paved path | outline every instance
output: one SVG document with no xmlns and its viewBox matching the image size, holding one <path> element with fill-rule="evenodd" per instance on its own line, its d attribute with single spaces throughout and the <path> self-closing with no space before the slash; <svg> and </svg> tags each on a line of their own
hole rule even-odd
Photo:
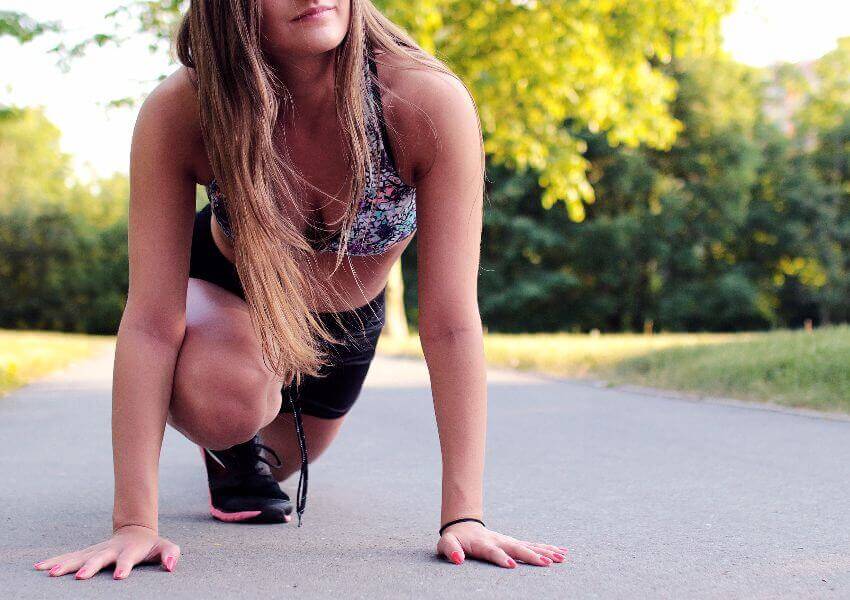
<svg viewBox="0 0 850 600">
<path fill-rule="evenodd" d="M 197 450 L 169 428 L 162 460 L 162 531 L 183 546 L 183 559 L 174 574 L 146 566 L 121 583 L 104 574 L 86 582 L 52 579 L 31 569 L 34 560 L 100 540 L 108 531 L 111 504 L 111 464 L 109 422 L 111 355 L 83 363 L 0 400 L 0 597 L 7 598 L 468 598 L 850 598 L 850 422 L 738 407 L 660 398 L 503 372 L 491 373 L 486 521 L 515 535 L 562 544 L 573 549 L 569 563 L 546 568 L 523 566 L 511 571 L 471 561 L 458 568 L 433 556 L 439 493 L 439 457 L 426 370 L 418 361 L 382 358 L 375 362 L 368 386 L 336 445 L 311 470 L 310 500 L 303 527 L 224 525 L 206 517 L 204 477 Z"/>
</svg>

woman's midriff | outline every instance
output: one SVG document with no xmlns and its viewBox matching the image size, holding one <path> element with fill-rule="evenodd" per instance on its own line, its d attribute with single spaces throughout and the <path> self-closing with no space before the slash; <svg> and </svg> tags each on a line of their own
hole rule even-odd
<svg viewBox="0 0 850 600">
<path fill-rule="evenodd" d="M 358 256 L 344 257 L 343 262 L 335 272 L 336 254 L 324 252 L 316 253 L 319 281 L 327 281 L 343 298 L 317 298 L 318 305 L 310 308 L 317 312 L 334 312 L 345 311 L 362 306 L 374 299 L 386 285 L 390 270 L 412 239 L 412 235 L 382 254 L 370 256 Z M 235 253 L 232 245 L 221 229 L 215 218 L 211 218 L 212 237 L 218 249 L 227 260 L 235 263 Z"/>
</svg>

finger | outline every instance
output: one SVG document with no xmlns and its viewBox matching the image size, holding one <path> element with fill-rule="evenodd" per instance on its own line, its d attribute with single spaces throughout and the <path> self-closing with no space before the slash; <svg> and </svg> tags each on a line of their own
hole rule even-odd
<svg viewBox="0 0 850 600">
<path fill-rule="evenodd" d="M 534 542 L 525 542 L 533 546 L 549 550 L 553 552 L 558 553 L 564 555 L 568 552 L 567 548 L 544 543 Z"/>
<path fill-rule="evenodd" d="M 79 569 L 86 561 L 87 557 L 81 553 L 78 553 L 54 565 L 47 573 L 51 576 L 58 577 Z"/>
<path fill-rule="evenodd" d="M 135 565 L 150 557 L 151 553 L 146 546 L 134 546 L 132 547 L 127 547 L 119 553 L 116 562 L 115 570 L 113 576 L 114 579 L 125 579 L 130 575 Z"/>
<path fill-rule="evenodd" d="M 38 570 L 51 570 L 55 565 L 65 561 L 82 555 L 88 557 L 107 546 L 105 542 L 100 543 L 89 547 L 82 550 L 66 553 L 52 557 L 34 564 L 34 567 Z"/>
<path fill-rule="evenodd" d="M 462 547 L 457 537 L 451 534 L 446 534 L 441 541 L 441 546 L 440 550 L 452 563 L 459 565 L 464 561 L 465 555 Z"/>
<path fill-rule="evenodd" d="M 77 572 L 75 576 L 76 579 L 88 579 L 96 574 L 107 565 L 111 564 L 116 561 L 117 553 L 114 549 L 100 551 L 89 558 Z"/>
<path fill-rule="evenodd" d="M 77 551 L 55 556 L 37 563 L 33 566 L 38 570 L 50 570 L 56 565 L 73 558 L 85 551 Z"/>
<path fill-rule="evenodd" d="M 563 562 L 566 558 L 566 554 L 559 549 L 553 550 L 555 547 L 548 545 L 543 545 L 527 542 L 522 542 L 523 545 L 531 549 L 537 553 L 547 557 L 555 562 Z"/>
<path fill-rule="evenodd" d="M 49 570 L 59 562 L 67 555 L 62 555 L 43 560 L 34 564 L 34 569 L 42 571 Z"/>
<path fill-rule="evenodd" d="M 475 556 L 489 561 L 500 566 L 507 568 L 516 568 L 516 562 L 500 547 L 493 545 L 484 545 L 481 549 L 476 551 Z"/>
<path fill-rule="evenodd" d="M 164 541 L 161 545 L 160 552 L 160 556 L 163 567 L 170 572 L 173 571 L 181 554 L 179 546 L 169 541 Z"/>
<path fill-rule="evenodd" d="M 502 546 L 505 551 L 511 556 L 528 564 L 542 566 L 547 566 L 551 565 L 554 559 L 541 554 L 526 545 L 519 543 L 509 543 Z"/>
</svg>

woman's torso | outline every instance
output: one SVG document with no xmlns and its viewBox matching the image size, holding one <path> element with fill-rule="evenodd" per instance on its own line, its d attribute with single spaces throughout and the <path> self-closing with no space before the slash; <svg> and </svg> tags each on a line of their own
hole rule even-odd
<svg viewBox="0 0 850 600">
<path fill-rule="evenodd" d="M 358 200 L 360 208 L 354 236 L 340 268 L 336 268 L 336 251 L 316 251 L 316 278 L 331 285 L 340 293 L 341 298 L 322 297 L 321 305 L 311 307 L 317 311 L 340 311 L 363 305 L 378 295 L 387 282 L 390 270 L 412 239 L 415 228 L 415 189 L 411 184 L 414 169 L 408 157 L 396 151 L 388 132 L 394 130 L 391 110 L 380 94 L 376 94 L 377 124 L 384 119 L 384 127 L 370 127 L 370 149 L 376 161 L 380 161 L 380 175 Z M 345 213 L 351 202 L 341 189 L 348 176 L 346 163 L 339 149 L 343 147 L 339 126 L 335 119 L 320 119 L 310 122 L 288 120 L 282 125 L 293 165 L 317 190 L 306 188 L 302 205 L 281 207 L 306 234 L 311 223 L 337 223 Z M 213 239 L 224 256 L 234 262 L 234 250 L 223 204 L 228 201 L 219 192 L 201 141 L 197 153 L 196 182 L 206 187 L 221 222 L 214 218 L 211 224 Z M 377 75 L 377 67 L 372 63 L 373 74 Z"/>
</svg>

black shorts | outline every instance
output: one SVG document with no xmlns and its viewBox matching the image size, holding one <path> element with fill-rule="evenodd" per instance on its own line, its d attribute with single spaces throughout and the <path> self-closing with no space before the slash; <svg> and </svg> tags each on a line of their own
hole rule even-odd
<svg viewBox="0 0 850 600">
<path fill-rule="evenodd" d="M 330 364 L 323 368 L 318 376 L 304 376 L 298 388 L 293 384 L 282 389 L 283 400 L 281 412 L 291 412 L 288 397 L 299 403 L 303 413 L 317 417 L 332 419 L 344 416 L 357 400 L 374 355 L 377 341 L 385 322 L 385 289 L 378 296 L 365 305 L 354 310 L 335 313 L 321 312 L 317 315 L 338 341 L 324 347 L 330 355 Z M 189 276 L 215 284 L 244 299 L 244 294 L 235 265 L 222 254 L 215 243 L 210 228 L 211 210 L 209 204 L 196 214 L 191 249 L 191 256 Z"/>
</svg>

